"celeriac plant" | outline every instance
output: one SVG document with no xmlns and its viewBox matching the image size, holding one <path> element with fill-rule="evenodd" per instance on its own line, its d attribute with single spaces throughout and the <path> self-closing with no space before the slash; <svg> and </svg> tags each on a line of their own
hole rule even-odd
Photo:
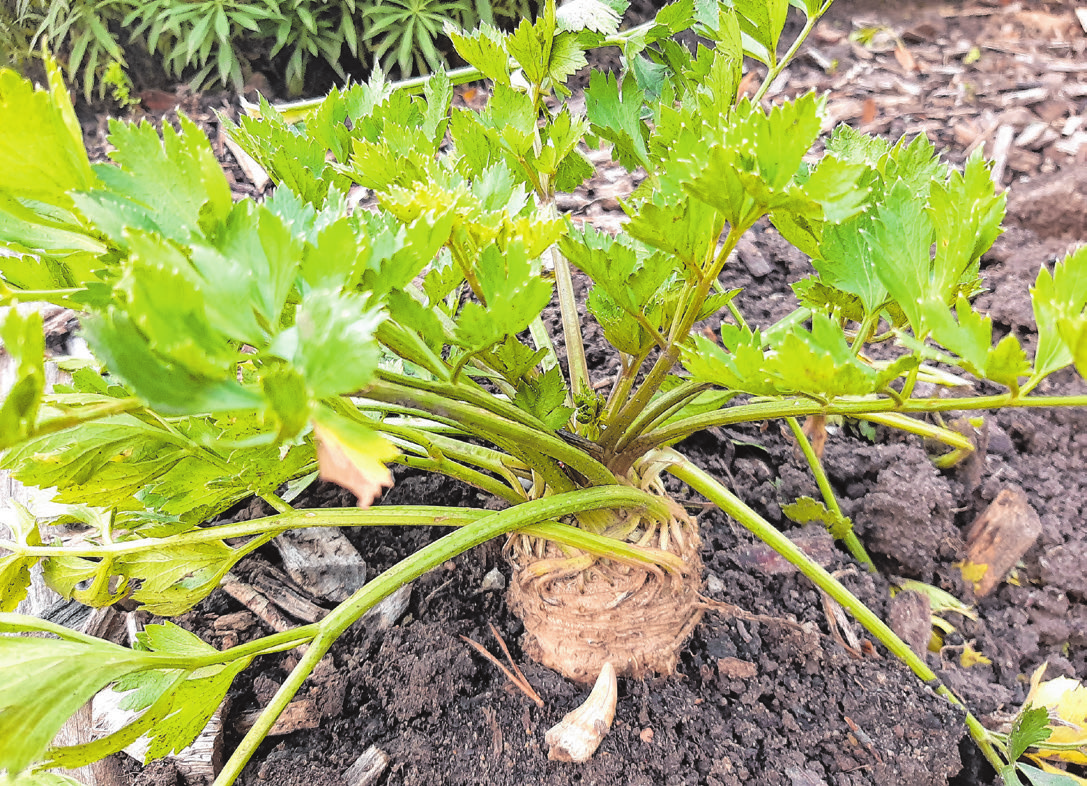
<svg viewBox="0 0 1087 786">
<path fill-rule="evenodd" d="M 0 330 L 18 374 L 0 412 L 1 466 L 26 484 L 53 488 L 67 512 L 50 522 L 80 526 L 79 540 L 45 543 L 36 517 L 20 508 L 0 569 L 0 632 L 23 634 L 0 639 L 0 770 L 10 775 L 80 765 L 148 735 L 152 759 L 191 743 L 239 673 L 256 657 L 307 644 L 304 655 L 215 782 L 232 783 L 276 718 L 338 636 L 377 602 L 424 572 L 489 539 L 506 537 L 513 569 L 510 606 L 525 622 L 525 653 L 576 681 L 591 682 L 606 664 L 630 678 L 674 671 L 681 648 L 703 612 L 698 524 L 665 489 L 666 474 L 684 482 L 780 552 L 940 694 L 959 703 L 925 663 L 863 604 L 718 480 L 686 459 L 676 444 L 709 426 L 784 419 L 808 457 L 825 499 L 799 501 L 794 516 L 822 519 L 861 561 L 867 560 L 798 421 L 807 416 L 848 415 L 942 440 L 959 452 L 971 449 L 960 435 L 913 416 L 923 412 L 1087 404 L 1087 398 L 1034 395 L 1040 381 L 1070 364 L 1087 373 L 1087 249 L 1038 274 L 1032 294 L 1039 335 L 1032 358 L 1012 335 L 994 343 L 991 322 L 969 302 L 979 288 L 979 258 L 999 234 L 1005 204 L 978 155 L 960 171 L 945 165 L 924 137 L 892 143 L 840 127 L 816 153 L 824 100 L 812 94 L 763 108 L 765 92 L 830 2 L 682 1 L 663 8 L 652 23 L 620 33 L 618 11 L 595 0 L 580 0 L 507 33 L 449 31 L 458 52 L 492 91 L 484 109 L 452 108 L 452 80 L 437 73 L 416 94 L 377 79 L 330 93 L 293 126 L 268 103 L 228 132 L 278 184 L 268 199 L 236 201 L 202 131 L 182 117 L 178 129 L 112 123 L 110 163 L 89 164 L 69 100 L 54 68 L 48 90 L 36 90 L 12 72 L 0 72 L 0 238 L 10 255 L 0 258 L 5 303 L 43 300 L 77 309 L 94 360 L 74 367 L 70 384 L 45 393 L 41 319 L 10 310 Z M 133 650 L 13 613 L 36 563 L 61 595 L 95 606 L 127 600 L 163 617 L 190 610 L 247 554 L 292 527 L 442 524 L 452 531 L 372 580 L 320 621 L 219 652 L 169 622 L 149 626 Z M 744 233 L 765 218 L 812 260 L 812 275 L 794 285 L 800 308 L 776 325 L 751 325 L 718 279 Z M 554 197 L 577 188 L 595 171 L 584 152 L 602 143 L 644 180 L 623 203 L 628 220 L 616 236 L 560 217 Z M 503 510 L 369 505 L 390 482 L 389 463 L 437 472 L 478 487 L 506 503 Z M 84 746 L 50 746 L 61 723 L 95 694 L 112 686 L 138 714 L 129 726 Z M 319 474 L 356 492 L 358 508 L 295 510 L 283 497 Z M 600 45 L 622 47 L 624 74 L 591 73 L 583 115 L 566 103 L 566 81 Z M 598 321 L 621 369 L 605 392 L 587 365 L 581 329 L 587 318 Z M 257 520 L 214 526 L 212 518 L 255 494 L 278 512 Z M 964 375 L 996 384 L 1001 394 L 937 396 L 918 391 L 965 384 Z M 969 713 L 968 729 L 997 769 L 1008 750 Z M 767 76 L 752 97 L 737 97 L 746 57 L 764 63 Z M 561 311 L 563 358 L 540 317 L 553 298 Z M 347 192 L 356 184 L 374 191 L 376 209 L 352 209 Z M 794 42 L 779 41 L 791 5 L 806 21 Z M 718 343 L 695 328 L 723 313 Z M 584 301 L 572 286 L 575 267 L 593 283 Z M 691 49 L 674 36 L 692 27 L 703 42 Z"/>
</svg>

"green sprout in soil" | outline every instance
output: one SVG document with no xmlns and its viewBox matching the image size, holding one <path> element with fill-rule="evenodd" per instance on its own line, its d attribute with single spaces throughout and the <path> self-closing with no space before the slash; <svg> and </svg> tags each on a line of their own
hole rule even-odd
<svg viewBox="0 0 1087 786">
<path fill-rule="evenodd" d="M 17 378 L 0 411 L 0 466 L 28 485 L 54 489 L 66 512 L 46 522 L 21 509 L 0 561 L 0 632 L 0 671 L 0 769 L 11 777 L 87 763 L 148 736 L 150 759 L 182 749 L 200 732 L 238 674 L 256 657 L 306 645 L 305 653 L 215 781 L 232 784 L 278 716 L 339 635 L 382 599 L 423 573 L 486 541 L 503 538 L 513 567 L 509 606 L 525 622 L 524 652 L 575 681 L 668 674 L 704 611 L 698 523 L 665 487 L 669 475 L 714 504 L 794 564 L 938 694 L 962 704 L 875 614 L 720 481 L 685 458 L 678 443 L 709 427 L 775 419 L 785 420 L 810 463 L 824 499 L 799 502 L 792 515 L 823 520 L 859 561 L 870 565 L 800 423 L 804 419 L 849 416 L 971 449 L 961 434 L 919 418 L 935 412 L 1087 405 L 1087 396 L 1037 396 L 1040 382 L 1070 364 L 1087 373 L 1087 248 L 1040 272 L 1031 293 L 1039 340 L 1031 356 L 1013 335 L 994 341 L 992 322 L 970 304 L 980 287 L 979 260 L 999 234 L 1005 207 L 980 156 L 949 168 L 923 136 L 893 143 L 842 127 L 823 139 L 824 99 L 812 94 L 763 106 L 767 90 L 827 8 L 830 0 L 671 4 L 646 25 L 622 31 L 616 9 L 595 0 L 580 0 L 505 34 L 490 26 L 449 34 L 468 67 L 455 78 L 485 80 L 490 98 L 482 109 L 453 107 L 453 79 L 443 72 L 401 88 L 376 77 L 283 115 L 267 103 L 227 131 L 277 183 L 271 197 L 236 202 L 203 132 L 183 117 L 178 128 L 111 123 L 112 162 L 92 165 L 55 66 L 43 91 L 9 71 L 0 72 L 0 292 L 6 304 L 43 300 L 78 310 L 94 360 L 72 366 L 71 382 L 45 393 L 41 317 L 11 309 L 0 330 Z M 13 612 L 36 564 L 59 593 L 94 607 L 125 601 L 162 616 L 181 614 L 207 596 L 237 561 L 290 528 L 437 524 L 451 531 L 373 579 L 319 622 L 219 651 L 169 622 L 149 626 L 132 650 Z M 777 324 L 753 325 L 718 279 L 744 234 L 764 218 L 812 261 L 812 275 L 792 285 L 801 306 Z M 563 218 L 555 202 L 595 173 L 585 151 L 603 144 L 642 181 L 622 204 L 628 220 L 615 236 Z M 437 472 L 484 490 L 504 503 L 504 510 L 369 505 L 391 481 L 389 463 Z M 124 693 L 131 724 L 82 746 L 52 746 L 56 732 L 88 699 L 108 688 Z M 320 474 L 357 494 L 357 508 L 296 510 L 280 495 Z M 586 50 L 619 46 L 625 71 L 590 74 L 583 114 L 568 104 L 567 80 L 586 65 Z M 608 387 L 587 365 L 581 327 L 591 318 L 601 326 L 620 368 Z M 1006 773 L 1023 746 L 998 739 L 967 712 L 967 726 L 993 767 Z M 268 501 L 276 515 L 217 526 L 213 519 L 252 495 Z M 563 359 L 540 315 L 554 298 L 561 313 Z M 746 64 L 759 61 L 766 76 L 751 97 L 737 95 Z M 78 540 L 45 541 L 43 523 L 79 525 Z M 805 22 L 794 41 L 780 40 L 791 7 Z M 377 207 L 353 210 L 353 186 L 372 190 Z M 574 268 L 593 282 L 584 299 L 574 287 Z M 998 393 L 963 393 L 966 375 Z M 701 37 L 694 47 L 676 41 L 687 29 Z"/>
</svg>

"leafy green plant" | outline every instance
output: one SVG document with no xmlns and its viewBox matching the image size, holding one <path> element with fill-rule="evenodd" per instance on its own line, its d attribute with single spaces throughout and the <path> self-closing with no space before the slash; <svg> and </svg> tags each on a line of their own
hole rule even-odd
<svg viewBox="0 0 1087 786">
<path fill-rule="evenodd" d="M 104 98 L 109 85 L 102 78 L 109 71 L 123 70 L 126 64 L 122 44 L 114 30 L 121 18 L 117 0 L 58 0 L 54 2 L 42 2 L 34 0 L 17 0 L 12 30 L 35 30 L 30 39 L 11 42 L 19 48 L 11 50 L 13 55 L 21 60 L 31 55 L 37 47 L 44 46 L 50 50 L 64 53 L 68 80 L 73 84 L 81 84 L 84 98 L 89 101 L 95 97 Z"/>
<path fill-rule="evenodd" d="M 452 19 L 460 21 L 472 14 L 472 8 L 466 0 L 378 0 L 365 11 L 368 22 L 367 31 L 364 37 L 371 47 L 375 60 L 380 60 L 385 71 L 391 71 L 395 64 L 403 75 L 411 74 L 413 63 L 420 72 L 436 69 L 443 64 L 443 57 L 435 45 L 446 23 Z"/>
<path fill-rule="evenodd" d="M 702 614 L 698 524 L 664 488 L 667 474 L 702 495 L 784 555 L 942 697 L 961 702 L 876 615 L 726 486 L 687 459 L 675 445 L 706 427 L 784 418 L 804 447 L 798 418 L 843 415 L 936 438 L 961 451 L 962 436 L 914 417 L 923 413 L 1087 404 L 1087 396 L 1052 397 L 1033 393 L 1046 376 L 1071 365 L 1087 373 L 1087 247 L 1040 273 L 1032 291 L 1039 341 L 1031 358 L 1012 335 L 994 343 L 991 322 L 969 303 L 979 286 L 979 258 L 998 235 L 1004 207 L 979 156 L 960 171 L 943 164 L 925 138 L 892 143 L 840 127 L 814 156 L 824 102 L 811 94 L 764 109 L 759 101 L 830 2 L 675 2 L 648 24 L 623 32 L 612 7 L 581 0 L 504 33 L 488 25 L 450 38 L 470 67 L 456 78 L 485 77 L 493 92 L 483 110 L 452 108 L 452 79 L 443 72 L 399 90 L 379 78 L 330 93 L 294 125 L 267 104 L 228 132 L 272 175 L 278 187 L 268 200 L 235 202 L 205 136 L 184 117 L 178 129 L 113 123 L 111 163 L 90 165 L 57 70 L 45 91 L 0 71 L 0 239 L 14 256 L 0 258 L 5 303 L 44 300 L 78 309 L 95 361 L 75 369 L 70 384 L 45 393 L 41 319 L 12 310 L 0 328 L 17 380 L 0 410 L 0 465 L 26 484 L 56 488 L 64 523 L 83 529 L 76 543 L 45 543 L 38 518 L 21 509 L 0 565 L 0 632 L 18 635 L 0 637 L 0 700 L 0 770 L 13 774 L 92 761 L 146 733 L 156 756 L 187 745 L 240 671 L 256 657 L 306 644 L 307 650 L 215 782 L 231 784 L 285 706 L 338 636 L 385 596 L 446 560 L 492 538 L 509 537 L 512 609 L 525 621 L 525 652 L 571 678 L 674 672 L 679 651 Z M 125 598 L 158 615 L 179 614 L 204 598 L 237 561 L 288 528 L 443 524 L 450 532 L 372 580 L 319 622 L 218 652 L 168 623 L 152 626 L 134 651 L 14 614 L 35 564 L 63 595 L 97 606 Z M 775 325 L 752 325 L 718 279 L 743 234 L 764 217 L 812 260 L 812 275 L 795 285 L 801 308 Z M 647 175 L 623 205 L 629 220 L 616 236 L 564 221 L 554 199 L 594 174 L 584 147 L 604 142 L 625 167 Z M 387 463 L 445 474 L 492 493 L 505 509 L 369 506 L 391 479 Z M 56 730 L 89 696 L 111 687 L 138 713 L 131 726 L 82 747 L 49 747 Z M 319 473 L 357 493 L 358 508 L 294 510 L 279 492 Z M 583 117 L 564 102 L 566 80 L 598 46 L 620 46 L 628 72 L 591 75 Z M 597 393 L 581 334 L 584 311 L 600 324 L 621 368 L 608 393 Z M 849 522 L 826 493 L 792 512 L 822 520 L 860 556 Z M 269 501 L 276 515 L 226 526 L 208 522 L 252 494 Z M 967 726 L 994 768 L 1006 769 L 1011 750 L 967 712 Z M 766 77 L 752 99 L 737 97 L 746 56 L 766 64 Z M 552 298 L 558 301 L 567 356 L 563 363 L 540 315 Z M 1001 388 L 992 395 L 932 395 L 932 386 L 962 387 L 965 374 Z M 378 209 L 350 211 L 346 191 L 357 183 L 377 193 Z M 804 15 L 803 29 L 779 57 L 789 5 Z M 692 27 L 710 44 L 688 49 L 673 36 Z M 584 302 L 574 294 L 573 266 L 594 284 Z M 723 315 L 718 344 L 695 327 Z"/>
<path fill-rule="evenodd" d="M 242 0 L 202 0 L 180 3 L 175 0 L 151 0 L 151 2 L 130 3 L 131 9 L 124 19 L 125 27 L 133 26 L 132 35 L 136 37 L 146 36 L 148 50 L 161 54 L 166 72 L 179 80 L 186 73 L 196 69 L 190 80 L 195 89 L 213 81 L 231 85 L 240 93 L 244 82 L 241 58 L 238 49 L 247 31 L 251 34 L 261 35 L 261 23 L 280 17 L 275 0 L 263 0 L 259 3 Z"/>
</svg>

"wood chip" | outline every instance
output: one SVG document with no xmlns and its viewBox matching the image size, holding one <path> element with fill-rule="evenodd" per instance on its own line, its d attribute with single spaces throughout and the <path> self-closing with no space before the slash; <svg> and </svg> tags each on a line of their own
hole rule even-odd
<svg viewBox="0 0 1087 786">
<path fill-rule="evenodd" d="M 369 786 L 377 781 L 388 767 L 389 757 L 385 752 L 375 746 L 370 746 L 343 774 L 343 786 Z"/>
<path fill-rule="evenodd" d="M 897 635 L 906 642 L 917 655 L 924 658 L 932 635 L 931 604 L 929 598 L 922 593 L 912 590 L 904 590 L 897 593 L 890 602 L 888 613 L 888 623 Z"/>
<path fill-rule="evenodd" d="M 360 554 L 341 531 L 327 526 L 285 532 L 273 540 L 283 560 L 284 568 L 298 586 L 315 596 L 337 602 L 345 600 L 366 582 L 367 568 Z"/>
<path fill-rule="evenodd" d="M 247 153 L 228 136 L 224 135 L 223 140 L 233 156 L 238 165 L 249 180 L 258 191 L 263 191 L 270 182 L 269 176 L 260 164 Z"/>
<path fill-rule="evenodd" d="M 284 736 L 297 731 L 318 728 L 321 720 L 321 715 L 314 701 L 308 697 L 290 702 L 280 715 L 270 730 L 267 736 Z M 254 710 L 243 714 L 236 721 L 236 728 L 241 732 L 246 732 L 254 726 L 262 710 Z"/>
<path fill-rule="evenodd" d="M 280 632 L 292 629 L 296 626 L 278 610 L 268 597 L 233 574 L 228 573 L 222 582 L 222 586 L 225 591 L 245 606 L 273 630 Z"/>
<path fill-rule="evenodd" d="M 1039 150 L 1059 138 L 1059 133 L 1047 123 L 1040 121 L 1031 122 L 1015 139 L 1013 145 L 1018 148 L 1025 148 L 1033 150 Z"/>
<path fill-rule="evenodd" d="M 268 564 L 262 564 L 250 575 L 250 583 L 267 597 L 281 609 L 297 619 L 310 623 L 316 622 L 328 614 L 327 610 L 315 604 L 298 589 L 287 575 Z"/>
<path fill-rule="evenodd" d="M 1049 89 L 1045 87 L 1037 87 L 1024 90 L 1016 91 L 1003 94 L 1000 99 L 1000 103 L 1004 106 L 1022 106 L 1037 103 L 1046 100 L 1049 96 Z"/>
<path fill-rule="evenodd" d="M 738 680 L 750 679 L 756 676 L 758 672 L 757 665 L 752 662 L 732 657 L 718 658 L 716 666 L 718 674 L 729 679 Z"/>
<path fill-rule="evenodd" d="M 993 162 L 991 173 L 993 182 L 999 187 L 1002 185 L 1007 164 L 1008 155 L 1014 140 L 1015 128 L 1009 125 L 1003 125 L 997 130 L 990 156 Z"/>
<path fill-rule="evenodd" d="M 979 597 L 987 596 L 1005 577 L 1042 533 L 1041 521 L 1022 491 L 1006 489 L 1000 492 L 996 498 L 974 522 L 967 533 L 967 562 L 963 570 L 974 583 L 975 594 Z"/>
</svg>

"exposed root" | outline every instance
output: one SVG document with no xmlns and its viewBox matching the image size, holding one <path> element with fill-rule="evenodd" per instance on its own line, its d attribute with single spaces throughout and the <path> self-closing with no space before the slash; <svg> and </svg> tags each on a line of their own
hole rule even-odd
<svg viewBox="0 0 1087 786">
<path fill-rule="evenodd" d="M 699 553 L 700 543 L 695 523 L 677 506 L 673 520 L 663 523 L 641 522 L 646 529 L 638 545 L 660 548 L 680 557 L 686 567 L 682 572 L 667 573 L 654 565 L 634 566 L 596 557 L 589 568 L 570 573 L 569 569 L 579 561 L 552 544 L 542 545 L 523 536 L 512 539 L 508 553 L 515 570 L 510 587 L 510 607 L 525 624 L 524 650 L 530 657 L 574 680 L 585 683 L 594 681 L 609 661 L 619 675 L 640 678 L 653 674 L 673 674 L 683 645 L 706 609 L 700 595 L 702 566 Z"/>
<path fill-rule="evenodd" d="M 550 747 L 548 756 L 550 760 L 583 763 L 591 757 L 609 730 L 613 720 L 617 701 L 617 674 L 611 663 L 605 663 L 587 700 L 580 706 L 566 715 L 560 722 L 545 733 L 545 741 Z"/>
</svg>

